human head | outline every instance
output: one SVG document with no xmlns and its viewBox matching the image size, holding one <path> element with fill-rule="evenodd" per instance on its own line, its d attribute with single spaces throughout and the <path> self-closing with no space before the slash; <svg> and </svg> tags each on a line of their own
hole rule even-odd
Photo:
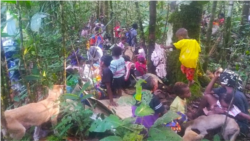
<svg viewBox="0 0 250 141">
<path fill-rule="evenodd" d="M 145 57 L 141 55 L 138 55 L 137 59 L 140 63 L 144 63 L 145 61 Z"/>
<path fill-rule="evenodd" d="M 222 109 L 227 110 L 228 109 L 230 104 L 233 97 L 233 94 L 231 93 L 225 93 L 223 94 L 222 94 L 219 96 L 219 100 L 222 107 Z M 234 102 L 233 100 L 232 103 Z M 232 108 L 231 106 L 230 109 Z"/>
<path fill-rule="evenodd" d="M 176 37 L 179 39 L 177 40 L 186 39 L 188 38 L 188 33 L 187 29 L 183 28 L 179 28 L 176 32 Z"/>
<path fill-rule="evenodd" d="M 219 20 L 220 19 L 224 18 L 224 14 L 222 13 L 221 12 L 218 16 Z"/>
<path fill-rule="evenodd" d="M 220 82 L 222 86 L 225 86 L 234 88 L 236 86 L 238 90 L 241 90 L 242 88 L 242 81 L 240 77 L 237 76 L 239 75 L 233 71 L 229 70 L 230 69 L 225 69 L 220 75 Z M 238 78 L 238 81 L 237 79 Z"/>
<path fill-rule="evenodd" d="M 129 61 L 131 61 L 129 56 L 128 55 L 124 55 L 123 57 L 126 62 Z"/>
<path fill-rule="evenodd" d="M 118 20 L 116 23 L 116 26 L 120 26 L 120 22 Z"/>
<path fill-rule="evenodd" d="M 122 53 L 122 49 L 120 47 L 116 46 L 112 49 L 112 56 L 119 57 Z"/>
<path fill-rule="evenodd" d="M 112 57 L 109 55 L 105 55 L 101 57 L 100 61 L 100 65 L 103 67 L 104 66 L 109 67 L 112 60 Z"/>
<path fill-rule="evenodd" d="M 99 27 L 95 27 L 95 34 L 98 34 L 99 32 L 100 27 L 99 29 Z"/>
<path fill-rule="evenodd" d="M 173 88 L 174 91 L 177 96 L 180 96 L 178 97 L 185 99 L 183 98 L 187 98 L 191 97 L 191 93 L 189 88 L 188 85 L 182 82 L 176 82 Z"/>
<path fill-rule="evenodd" d="M 136 23 L 135 22 L 132 26 L 132 28 L 137 29 L 138 29 L 138 27 Z"/>
<path fill-rule="evenodd" d="M 142 75 L 142 80 L 143 78 L 146 82 L 147 83 L 142 83 L 142 89 L 149 90 L 153 92 L 158 88 L 158 80 L 157 79 L 153 77 L 148 75 L 144 75 L 143 77 Z"/>
</svg>

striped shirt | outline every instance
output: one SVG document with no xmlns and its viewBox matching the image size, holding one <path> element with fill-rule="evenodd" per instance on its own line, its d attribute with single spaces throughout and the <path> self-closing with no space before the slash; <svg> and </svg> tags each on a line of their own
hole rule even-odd
<svg viewBox="0 0 250 141">
<path fill-rule="evenodd" d="M 113 59 L 111 62 L 110 67 L 109 67 L 113 74 L 113 78 L 119 78 L 125 75 L 125 62 L 124 58 L 120 56 L 118 59 Z"/>
</svg>

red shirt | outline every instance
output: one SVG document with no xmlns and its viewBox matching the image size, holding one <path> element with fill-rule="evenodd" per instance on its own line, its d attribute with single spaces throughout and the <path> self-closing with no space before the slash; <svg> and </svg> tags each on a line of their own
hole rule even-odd
<svg viewBox="0 0 250 141">
<path fill-rule="evenodd" d="M 121 27 L 119 26 L 115 26 L 114 29 L 115 33 L 115 37 L 119 37 L 119 35 L 120 31 L 117 30 Z"/>
</svg>

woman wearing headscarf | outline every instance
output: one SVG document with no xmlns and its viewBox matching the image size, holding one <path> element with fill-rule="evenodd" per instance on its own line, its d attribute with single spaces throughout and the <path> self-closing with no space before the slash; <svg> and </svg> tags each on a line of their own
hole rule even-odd
<svg viewBox="0 0 250 141">
<path fill-rule="evenodd" d="M 248 115 L 249 114 L 248 109 L 248 103 L 246 98 L 243 92 L 242 91 L 242 81 L 238 74 L 233 71 L 226 69 L 222 72 L 218 70 L 214 73 L 214 76 L 206 88 L 204 93 L 204 97 L 203 97 L 197 113 L 197 115 L 203 114 L 202 113 L 204 107 L 208 107 L 208 104 L 212 102 L 211 101 L 210 97 L 216 98 L 221 97 L 224 95 L 229 95 L 227 94 L 233 95 L 234 92 L 234 97 L 233 105 L 237 106 L 239 110 L 243 113 Z M 237 122 L 241 130 L 241 133 L 245 134 L 249 133 L 248 125 L 248 121 L 245 119 L 239 119 L 241 120 L 237 120 Z M 218 79 L 221 85 L 221 86 L 217 88 L 213 88 L 214 85 Z"/>
</svg>

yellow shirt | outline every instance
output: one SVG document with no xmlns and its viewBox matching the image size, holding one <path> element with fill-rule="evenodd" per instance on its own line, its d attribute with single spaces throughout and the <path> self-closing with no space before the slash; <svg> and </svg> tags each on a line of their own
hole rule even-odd
<svg viewBox="0 0 250 141">
<path fill-rule="evenodd" d="M 186 113 L 186 99 L 182 100 L 184 99 L 182 99 L 178 96 L 176 96 L 176 97 L 170 106 L 170 110 L 174 111 L 175 112 L 180 112 L 184 114 Z"/>
<path fill-rule="evenodd" d="M 196 68 L 198 60 L 199 54 L 200 51 L 201 53 L 201 49 L 200 46 L 196 40 L 192 39 L 183 39 L 179 41 L 178 42 L 173 44 L 175 47 L 176 48 L 181 50 L 180 54 L 179 59 L 182 65 L 183 65 L 188 68 Z"/>
</svg>

